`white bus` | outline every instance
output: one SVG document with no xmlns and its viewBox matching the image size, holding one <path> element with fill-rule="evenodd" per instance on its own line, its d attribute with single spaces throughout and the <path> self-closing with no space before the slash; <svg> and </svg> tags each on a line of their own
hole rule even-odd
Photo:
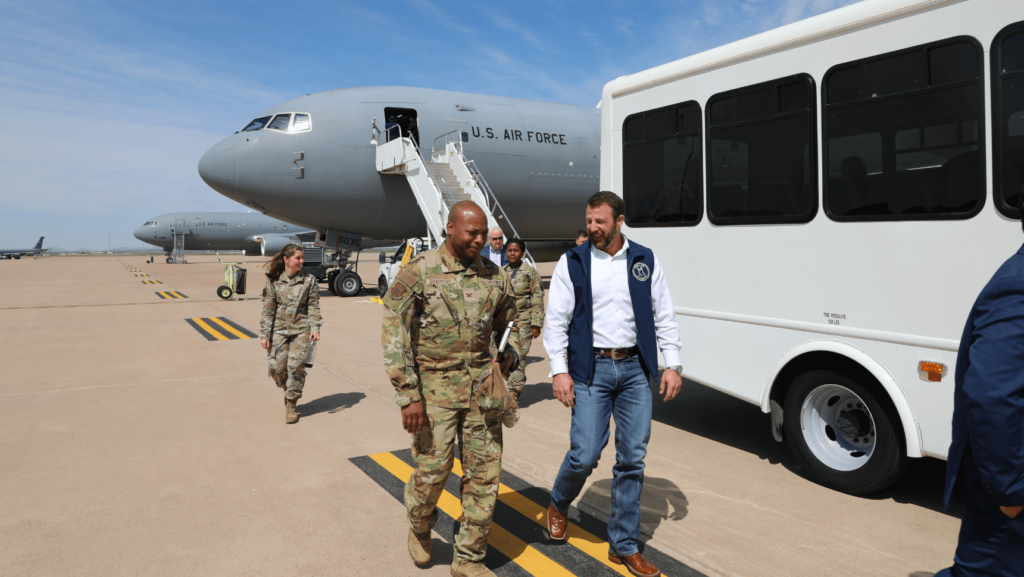
<svg viewBox="0 0 1024 577">
<path fill-rule="evenodd" d="M 626 202 L 626 236 L 656 250 L 669 281 L 681 331 L 684 376 L 757 405 L 772 416 L 772 434 L 789 444 L 800 463 L 821 483 L 856 495 L 878 490 L 898 480 L 912 457 L 945 457 L 950 443 L 955 364 L 960 337 L 974 299 L 998 266 L 1024 243 L 1019 210 L 1024 173 L 1024 0 L 868 0 L 608 83 L 603 90 L 601 187 L 619 193 Z"/>
</svg>

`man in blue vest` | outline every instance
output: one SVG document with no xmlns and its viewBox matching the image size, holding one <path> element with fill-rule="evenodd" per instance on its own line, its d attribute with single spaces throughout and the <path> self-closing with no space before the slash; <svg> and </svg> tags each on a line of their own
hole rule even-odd
<svg viewBox="0 0 1024 577">
<path fill-rule="evenodd" d="M 937 573 L 935 577 L 1024 576 L 1024 473 L 1024 246 L 1001 266 L 979 295 L 968 318 L 960 343 L 955 373 L 952 443 L 948 453 L 945 493 L 946 508 L 954 494 L 965 508 L 953 566 Z"/>
<path fill-rule="evenodd" d="M 660 347 L 668 368 L 661 377 L 660 390 L 666 402 L 676 396 L 681 386 L 679 352 L 681 346 L 671 298 L 661 265 L 651 250 L 627 239 L 620 233 L 625 205 L 621 198 L 610 192 L 598 192 L 589 199 L 586 214 L 588 241 L 564 254 L 557 264 L 550 287 L 544 343 L 551 362 L 554 396 L 572 410 L 570 446 L 555 481 L 548 513 L 548 530 L 552 540 L 565 540 L 569 505 L 577 498 L 609 439 L 610 417 L 616 421 L 616 464 L 613 469 L 611 517 L 608 524 L 609 560 L 623 565 L 637 577 L 655 577 L 661 572 L 638 552 L 637 541 L 640 521 L 644 460 L 651 431 L 652 398 L 651 385 L 658 376 L 658 351 Z"/>
<path fill-rule="evenodd" d="M 390 116 L 388 121 L 385 125 L 386 142 L 399 139 L 401 135 L 401 126 L 397 123 L 396 116 Z"/>
</svg>

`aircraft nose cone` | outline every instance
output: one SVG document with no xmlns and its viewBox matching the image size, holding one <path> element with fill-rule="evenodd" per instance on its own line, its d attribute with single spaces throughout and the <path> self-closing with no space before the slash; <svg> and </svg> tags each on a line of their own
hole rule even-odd
<svg viewBox="0 0 1024 577">
<path fill-rule="evenodd" d="M 143 228 L 146 228 L 144 227 L 139 227 L 133 232 L 133 236 L 139 240 L 144 240 L 143 235 Z"/>
<path fill-rule="evenodd" d="M 237 185 L 237 149 L 232 138 L 228 137 L 217 144 L 207 151 L 200 160 L 198 166 L 198 171 L 202 179 L 214 190 L 230 198 L 235 196 Z"/>
</svg>

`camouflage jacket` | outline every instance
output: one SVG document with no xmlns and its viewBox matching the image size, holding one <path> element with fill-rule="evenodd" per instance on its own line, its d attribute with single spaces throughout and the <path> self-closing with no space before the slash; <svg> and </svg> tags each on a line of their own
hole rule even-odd
<svg viewBox="0 0 1024 577">
<path fill-rule="evenodd" d="M 385 368 L 396 391 L 396 402 L 400 407 L 423 399 L 429 405 L 451 408 L 469 408 L 472 386 L 492 360 L 492 338 L 500 339 L 509 322 L 516 318 L 515 298 L 509 277 L 496 265 L 479 257 L 466 266 L 453 256 L 446 244 L 418 255 L 400 270 L 383 300 L 384 308 L 382 340 Z M 518 331 L 512 330 L 508 344 L 522 358 Z"/>
<path fill-rule="evenodd" d="M 502 268 L 510 277 L 516 297 L 516 304 L 519 315 L 517 323 L 520 329 L 528 329 L 532 327 L 543 328 L 545 316 L 544 291 L 541 276 L 535 268 L 522 260 L 517 270 L 510 265 L 506 265 Z"/>
<path fill-rule="evenodd" d="M 289 277 L 285 272 L 276 280 L 268 279 L 263 292 L 263 311 L 260 326 L 260 340 L 269 340 L 272 334 L 290 335 L 306 332 L 319 332 L 323 321 L 319 305 L 319 288 L 314 276 L 300 272 L 293 277 Z"/>
</svg>

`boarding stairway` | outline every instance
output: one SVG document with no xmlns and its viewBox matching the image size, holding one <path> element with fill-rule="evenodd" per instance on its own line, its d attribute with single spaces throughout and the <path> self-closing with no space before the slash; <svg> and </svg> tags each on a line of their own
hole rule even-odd
<svg viewBox="0 0 1024 577">
<path fill-rule="evenodd" d="M 376 145 L 376 169 L 380 174 L 404 175 L 414 195 L 427 223 L 428 233 L 432 246 L 439 246 L 443 240 L 450 210 L 457 202 L 470 199 L 483 208 L 486 214 L 489 228 L 498 227 L 504 232 L 506 239 L 517 238 L 518 234 L 487 182 L 473 161 L 465 158 L 462 144 L 468 140 L 468 132 L 453 131 L 438 137 L 433 142 L 429 156 L 424 157 L 415 141 L 408 137 L 393 137 L 389 140 L 385 131 L 378 130 L 375 117 L 372 126 L 373 137 L 371 144 Z M 528 251 L 522 259 L 534 267 L 536 265 Z"/>
<path fill-rule="evenodd" d="M 168 255 L 167 262 L 170 264 L 185 264 L 185 236 L 187 227 L 184 219 L 176 219 L 174 225 L 171 229 L 171 233 L 173 238 L 173 245 L 172 252 Z"/>
</svg>

